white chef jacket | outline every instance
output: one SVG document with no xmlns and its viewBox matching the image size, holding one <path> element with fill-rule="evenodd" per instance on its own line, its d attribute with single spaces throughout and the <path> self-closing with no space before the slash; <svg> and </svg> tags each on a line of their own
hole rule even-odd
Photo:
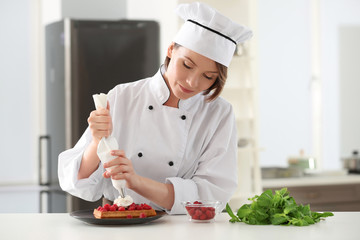
<svg viewBox="0 0 360 240">
<path fill-rule="evenodd" d="M 121 149 L 125 151 L 127 158 L 131 160 L 136 174 L 164 183 L 170 183 L 174 186 L 175 200 L 171 210 L 166 210 L 156 205 L 130 189 L 126 189 L 126 194 L 130 195 L 136 203 L 146 203 L 158 210 L 165 210 L 170 214 L 182 214 L 186 212 L 180 202 L 199 200 L 218 200 L 222 202 L 222 209 L 229 200 L 237 187 L 237 139 L 234 113 L 231 105 L 220 97 L 211 102 L 205 102 L 205 96 L 200 93 L 186 100 L 180 100 L 178 108 L 170 107 L 163 105 L 169 98 L 170 92 L 162 75 L 163 67 L 153 77 L 126 84 L 119 84 L 108 93 L 108 98 L 113 125 L 113 130 L 112 134 L 117 140 Z M 89 201 L 96 201 L 103 196 L 110 200 L 116 199 L 119 194 L 112 185 L 111 180 L 103 177 L 104 168 L 100 162 L 98 169 L 87 178 L 78 180 L 77 177 L 83 153 L 92 140 L 90 129 L 88 127 L 82 136 L 74 147 L 59 154 L 58 173 L 61 188 L 73 195 Z"/>
</svg>

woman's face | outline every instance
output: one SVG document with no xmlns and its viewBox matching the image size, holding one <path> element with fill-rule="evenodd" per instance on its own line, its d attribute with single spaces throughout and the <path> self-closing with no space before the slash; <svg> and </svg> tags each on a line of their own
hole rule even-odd
<svg viewBox="0 0 360 240">
<path fill-rule="evenodd" d="M 174 97 L 178 99 L 184 100 L 189 98 L 211 87 L 214 82 L 215 82 L 218 75 L 218 70 L 214 61 L 188 49 L 182 46 L 175 48 L 173 44 L 168 48 L 167 56 L 171 59 L 164 75 L 165 80 L 166 80 Z"/>
</svg>

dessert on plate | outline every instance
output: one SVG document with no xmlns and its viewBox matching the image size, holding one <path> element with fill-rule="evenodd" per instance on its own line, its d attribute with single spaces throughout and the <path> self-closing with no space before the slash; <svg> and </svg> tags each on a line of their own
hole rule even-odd
<svg viewBox="0 0 360 240">
<path fill-rule="evenodd" d="M 98 208 L 94 210 L 93 215 L 94 213 L 95 218 L 101 219 L 106 218 L 143 218 L 147 217 L 156 216 L 156 211 L 150 206 L 146 204 L 135 204 L 130 196 L 123 197 L 125 198 L 120 197 L 115 200 L 113 205 L 107 204 L 103 206 L 99 206 Z"/>
<path fill-rule="evenodd" d="M 117 206 L 116 204 L 111 205 L 106 203 L 103 207 L 101 206 L 94 210 L 93 214 L 94 214 L 95 218 L 101 219 L 106 218 L 143 218 L 147 217 L 156 216 L 156 211 L 150 206 L 146 204 L 138 204 L 132 203 L 130 206 L 126 207 L 121 206 Z"/>
</svg>

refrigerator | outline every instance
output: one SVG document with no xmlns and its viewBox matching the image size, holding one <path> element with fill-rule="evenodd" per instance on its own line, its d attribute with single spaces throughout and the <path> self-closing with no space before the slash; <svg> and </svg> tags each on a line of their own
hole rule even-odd
<svg viewBox="0 0 360 240">
<path fill-rule="evenodd" d="M 87 20 L 65 19 L 45 26 L 45 51 L 46 79 L 45 87 L 46 109 L 45 113 L 46 123 L 46 134 L 39 137 L 40 167 L 40 184 L 48 186 L 59 186 L 57 172 L 58 156 L 61 152 L 74 146 L 88 126 L 87 119 L 91 111 L 95 109 L 92 95 L 98 93 L 106 93 L 118 84 L 135 81 L 155 74 L 158 70 L 160 65 L 159 40 L 159 26 L 157 22 L 145 20 Z M 56 191 L 56 197 L 50 192 L 44 192 L 44 198 L 49 212 L 66 212 L 94 208 L 101 204 L 101 199 L 96 202 L 88 202 L 60 191 Z"/>
</svg>

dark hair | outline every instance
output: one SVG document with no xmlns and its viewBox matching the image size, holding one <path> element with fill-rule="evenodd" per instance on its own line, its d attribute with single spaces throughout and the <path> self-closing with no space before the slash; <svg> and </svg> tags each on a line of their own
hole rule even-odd
<svg viewBox="0 0 360 240">
<path fill-rule="evenodd" d="M 225 66 L 215 61 L 219 74 L 212 86 L 206 90 L 204 91 L 203 95 L 207 95 L 211 92 L 212 92 L 207 98 L 206 100 L 209 102 L 217 98 L 221 93 L 224 87 L 227 77 L 227 72 L 228 68 Z M 165 68 L 167 71 L 167 68 L 171 59 L 167 56 L 166 57 L 164 63 Z M 180 44 L 174 43 L 174 49 L 181 47 L 182 47 Z"/>
</svg>

